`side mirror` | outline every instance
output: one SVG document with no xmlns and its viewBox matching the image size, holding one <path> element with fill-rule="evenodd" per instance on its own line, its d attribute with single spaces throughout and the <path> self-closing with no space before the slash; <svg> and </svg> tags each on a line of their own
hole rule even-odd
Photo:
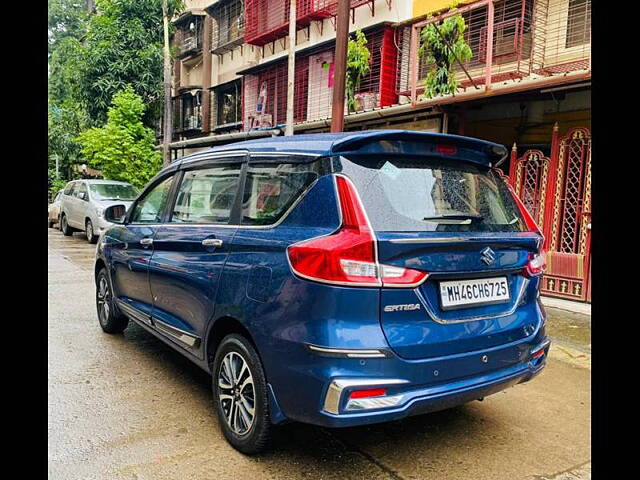
<svg viewBox="0 0 640 480">
<path fill-rule="evenodd" d="M 87 198 L 87 193 L 85 192 L 80 192 L 78 195 L 79 199 L 84 200 L 88 199 Z"/>
<path fill-rule="evenodd" d="M 107 222 L 118 224 L 124 224 L 124 218 L 126 213 L 126 209 L 125 205 L 121 204 L 116 204 L 118 205 L 113 205 L 106 208 L 104 212 L 104 217 Z"/>
</svg>

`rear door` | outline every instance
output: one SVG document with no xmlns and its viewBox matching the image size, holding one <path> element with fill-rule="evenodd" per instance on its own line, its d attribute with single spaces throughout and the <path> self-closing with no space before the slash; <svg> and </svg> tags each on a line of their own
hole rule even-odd
<svg viewBox="0 0 640 480">
<path fill-rule="evenodd" d="M 66 185 L 60 200 L 60 210 L 61 214 L 64 213 L 67 217 L 67 221 L 68 221 L 71 208 L 72 208 L 73 196 L 73 192 L 77 183 L 78 182 L 71 182 Z"/>
<path fill-rule="evenodd" d="M 202 358 L 202 341 L 208 322 L 213 315 L 218 284 L 237 227 L 229 224 L 234 206 L 239 204 L 238 190 L 243 156 L 206 163 L 185 169 L 182 175 L 168 223 L 159 228 L 154 238 L 154 251 L 149 268 L 150 287 L 153 297 L 153 314 L 155 327 L 180 346 Z"/>
<path fill-rule="evenodd" d="M 541 237 L 536 233 L 528 232 L 518 208 L 501 178 L 488 168 L 460 161 L 414 157 L 370 156 L 365 159 L 342 159 L 343 172 L 352 178 L 359 192 L 377 237 L 379 264 L 413 269 L 430 273 L 425 282 L 414 288 L 382 288 L 380 310 L 381 324 L 390 345 L 399 356 L 410 359 L 437 357 L 484 349 L 522 339 L 533 333 L 537 322 L 535 307 L 526 309 L 522 306 L 533 300 L 528 279 L 522 273 L 530 253 L 537 252 Z"/>
<path fill-rule="evenodd" d="M 84 229 L 85 225 L 84 224 L 86 211 L 88 206 L 88 193 L 87 184 L 84 182 L 78 182 L 74 190 L 73 201 L 73 205 L 70 216 L 69 223 L 76 228 Z"/>
</svg>

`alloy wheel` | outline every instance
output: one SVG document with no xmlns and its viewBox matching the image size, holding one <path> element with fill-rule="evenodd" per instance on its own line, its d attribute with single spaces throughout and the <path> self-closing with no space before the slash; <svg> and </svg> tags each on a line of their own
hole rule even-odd
<svg viewBox="0 0 640 480">
<path fill-rule="evenodd" d="M 99 317 L 101 324 L 105 325 L 109 320 L 111 296 L 109 286 L 106 278 L 103 274 L 100 278 L 98 283 L 97 298 Z"/>
<path fill-rule="evenodd" d="M 255 392 L 252 374 L 245 359 L 238 352 L 230 352 L 223 358 L 218 375 L 218 397 L 224 413 L 225 421 L 234 433 L 240 436 L 247 434 L 253 424 L 255 416 Z"/>
</svg>

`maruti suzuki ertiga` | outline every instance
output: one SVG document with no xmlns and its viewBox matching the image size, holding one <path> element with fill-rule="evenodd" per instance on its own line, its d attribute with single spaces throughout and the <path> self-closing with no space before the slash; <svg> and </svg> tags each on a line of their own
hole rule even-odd
<svg viewBox="0 0 640 480">
<path fill-rule="evenodd" d="M 460 136 L 387 130 L 271 138 L 227 145 L 182 158 L 163 169 L 125 213 L 124 206 L 111 206 L 105 214 L 117 224 L 105 232 L 98 246 L 95 270 L 99 322 L 105 333 L 123 332 L 130 319 L 211 373 L 213 394 L 221 428 L 229 442 L 241 452 L 254 453 L 266 447 L 272 426 L 290 420 L 331 427 L 344 427 L 382 422 L 447 408 L 478 399 L 533 378 L 544 367 L 549 346 L 545 331 L 545 314 L 539 298 L 539 280 L 545 266 L 541 232 L 495 166 L 508 155 L 504 146 Z"/>
</svg>

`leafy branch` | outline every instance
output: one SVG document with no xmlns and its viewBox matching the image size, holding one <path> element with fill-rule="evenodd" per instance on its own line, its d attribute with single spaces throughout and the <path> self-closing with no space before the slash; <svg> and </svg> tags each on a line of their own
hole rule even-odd
<svg viewBox="0 0 640 480">
<path fill-rule="evenodd" d="M 452 70 L 452 66 L 456 60 L 460 62 L 468 60 L 472 57 L 472 50 L 464 39 L 464 33 L 466 26 L 464 19 L 459 13 L 445 19 L 440 22 L 431 22 L 422 29 L 420 37 L 421 42 L 418 52 L 419 59 L 423 59 L 427 67 L 431 67 L 426 75 L 424 95 L 429 99 L 439 95 L 454 94 L 458 87 L 458 81 Z M 450 11 L 455 11 L 454 7 Z"/>
<path fill-rule="evenodd" d="M 346 91 L 348 112 L 354 112 L 357 108 L 357 103 L 355 99 L 355 94 L 360 88 L 362 78 L 370 72 L 370 50 L 366 47 L 367 41 L 366 36 L 359 29 L 355 31 L 355 39 L 350 38 L 348 42 L 345 89 Z"/>
</svg>

